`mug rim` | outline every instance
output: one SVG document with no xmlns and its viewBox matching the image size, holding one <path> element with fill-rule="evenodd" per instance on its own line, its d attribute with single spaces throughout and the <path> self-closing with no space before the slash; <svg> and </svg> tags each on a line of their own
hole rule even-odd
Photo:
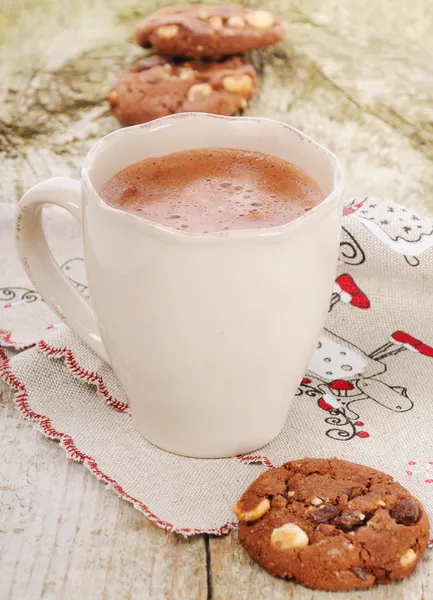
<svg viewBox="0 0 433 600">
<path fill-rule="evenodd" d="M 265 117 L 243 116 L 226 116 L 204 113 L 187 112 L 165 116 L 149 122 L 111 131 L 96 142 L 86 155 L 81 172 L 81 177 L 83 186 L 93 192 L 94 197 L 98 198 L 100 208 L 106 211 L 111 212 L 121 218 L 131 219 L 149 228 L 155 233 L 168 234 L 178 238 L 193 240 L 232 239 L 264 237 L 272 236 L 276 238 L 289 231 L 295 231 L 298 227 L 306 225 L 309 221 L 326 215 L 334 200 L 339 199 L 341 205 L 344 186 L 344 178 L 343 171 L 340 161 L 333 152 L 293 126 L 278 120 Z M 137 130 L 151 131 L 166 126 L 170 121 L 201 118 L 205 120 L 221 120 L 234 122 L 267 123 L 277 124 L 297 136 L 300 140 L 311 144 L 318 151 L 329 157 L 333 163 L 334 172 L 332 190 L 325 198 L 308 212 L 292 220 L 277 226 L 242 229 L 232 229 L 214 232 L 198 232 L 178 230 L 112 206 L 105 202 L 91 181 L 90 170 L 107 140 L 117 137 L 125 137 Z"/>
</svg>

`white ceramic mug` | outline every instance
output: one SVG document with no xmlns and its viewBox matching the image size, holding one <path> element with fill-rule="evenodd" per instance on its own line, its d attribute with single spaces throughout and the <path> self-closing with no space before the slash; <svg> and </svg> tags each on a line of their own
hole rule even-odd
<svg viewBox="0 0 433 600">
<path fill-rule="evenodd" d="M 67 178 L 52 178 L 33 187 L 21 198 L 16 219 L 16 242 L 21 261 L 30 279 L 54 311 L 98 354 L 111 364 L 129 399 L 134 425 L 149 441 L 168 451 L 196 457 L 224 457 L 250 452 L 272 440 L 281 431 L 290 404 L 318 338 L 327 309 L 336 270 L 339 241 L 343 175 L 335 156 L 300 132 L 280 122 L 258 118 L 234 118 L 192 113 L 170 116 L 146 124 L 114 131 L 96 143 L 85 159 L 80 182 Z M 149 157 L 204 147 L 228 147 L 265 153 L 290 161 L 305 171 L 319 184 L 325 198 L 317 207 L 296 220 L 278 227 L 200 234 L 174 230 L 108 206 L 97 193 L 105 182 L 123 168 Z M 56 204 L 71 212 L 82 224 L 87 274 L 92 301 L 91 307 L 71 286 L 50 254 L 41 224 L 42 206 L 47 203 Z"/>
</svg>

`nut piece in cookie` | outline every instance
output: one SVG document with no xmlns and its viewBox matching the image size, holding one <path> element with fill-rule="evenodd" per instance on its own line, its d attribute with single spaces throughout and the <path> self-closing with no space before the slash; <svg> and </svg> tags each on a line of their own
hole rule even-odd
<svg viewBox="0 0 433 600">
<path fill-rule="evenodd" d="M 309 544 L 309 539 L 306 533 L 297 525 L 293 523 L 287 523 L 273 530 L 270 539 L 270 545 L 275 548 L 283 551 L 288 550 L 293 550 L 303 548 Z"/>
<path fill-rule="evenodd" d="M 400 558 L 400 565 L 404 568 L 408 568 L 412 566 L 417 560 L 417 556 L 413 549 L 409 548 Z"/>
<path fill-rule="evenodd" d="M 157 28 L 156 31 L 157 36 L 165 40 L 169 40 L 175 37 L 179 33 L 179 29 L 178 25 L 166 25 Z"/>
<path fill-rule="evenodd" d="M 213 89 L 209 83 L 200 83 L 194 85 L 189 89 L 187 97 L 189 101 L 193 102 L 201 96 L 206 96 L 210 95 L 213 91 Z"/>
<path fill-rule="evenodd" d="M 252 558 L 272 575 L 291 579 L 308 587 L 333 591 L 366 588 L 378 583 L 389 583 L 407 576 L 416 566 L 427 545 L 429 534 L 428 518 L 420 503 L 390 476 L 371 468 L 335 459 L 303 459 L 287 463 L 276 469 L 265 472 L 249 486 L 237 505 L 243 513 L 253 511 L 253 519 L 239 518 L 239 540 Z M 259 502 L 267 498 L 266 510 L 258 510 Z"/>
<path fill-rule="evenodd" d="M 254 69 L 245 59 L 237 57 L 218 62 L 208 63 L 197 61 L 179 63 L 160 56 L 155 55 L 140 62 L 117 79 L 107 96 L 113 112 L 122 125 L 135 125 L 174 113 L 185 112 L 205 112 L 229 116 L 245 108 L 254 94 L 256 82 L 256 74 Z"/>
<path fill-rule="evenodd" d="M 269 12 L 262 10 L 256 10 L 249 13 L 246 17 L 247 23 L 253 27 L 260 29 L 268 29 L 273 26 L 275 21 L 273 17 Z"/>
<path fill-rule="evenodd" d="M 233 512 L 234 512 L 239 521 L 247 522 L 251 522 L 255 521 L 259 519 L 267 513 L 270 509 L 270 503 L 268 498 L 263 498 L 252 508 L 245 510 L 241 502 L 237 503 L 233 508 Z"/>
<path fill-rule="evenodd" d="M 219 6 L 183 5 L 159 10 L 139 24 L 136 34 L 137 43 L 144 47 L 151 47 L 159 54 L 169 56 L 179 56 L 195 58 L 208 57 L 218 57 L 242 53 L 254 49 L 274 45 L 284 37 L 284 31 L 280 21 L 267 11 L 233 6 Z"/>
<path fill-rule="evenodd" d="M 242 94 L 245 97 L 251 94 L 254 84 L 252 78 L 248 75 L 237 76 L 227 76 L 223 78 L 222 82 L 223 88 L 230 92 Z"/>
</svg>

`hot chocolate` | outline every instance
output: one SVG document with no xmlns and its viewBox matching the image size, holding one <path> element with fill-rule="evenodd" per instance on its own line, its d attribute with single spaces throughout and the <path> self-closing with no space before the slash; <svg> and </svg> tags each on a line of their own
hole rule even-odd
<svg viewBox="0 0 433 600">
<path fill-rule="evenodd" d="M 111 206 L 142 217 L 152 222 L 187 232 L 204 233 L 231 230 L 265 228 L 279 226 L 289 222 L 304 214 L 324 199 L 318 184 L 299 168 L 285 160 L 257 152 L 219 148 L 206 148 L 179 152 L 147 159 L 134 164 L 114 175 L 100 190 L 101 197 Z"/>
</svg>

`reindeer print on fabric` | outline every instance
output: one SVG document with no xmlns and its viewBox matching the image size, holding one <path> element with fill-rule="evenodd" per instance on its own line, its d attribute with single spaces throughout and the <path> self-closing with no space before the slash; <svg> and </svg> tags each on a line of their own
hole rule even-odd
<svg viewBox="0 0 433 600">
<path fill-rule="evenodd" d="M 360 415 L 363 402 L 372 401 L 386 409 L 396 412 L 406 412 L 412 409 L 413 403 L 405 387 L 398 385 L 390 385 L 384 382 L 381 377 L 387 370 L 387 361 L 397 354 L 403 352 L 414 352 L 424 357 L 433 358 L 433 348 L 420 340 L 403 331 L 396 331 L 391 334 L 387 342 L 368 355 L 358 347 L 346 340 L 325 329 L 318 342 L 317 347 L 310 361 L 306 375 L 299 388 L 297 395 L 316 398 L 319 408 L 328 413 L 325 422 L 332 427 L 325 432 L 327 436 L 337 440 L 347 441 L 355 437 L 368 438 L 369 434 L 365 430 Z"/>
</svg>

